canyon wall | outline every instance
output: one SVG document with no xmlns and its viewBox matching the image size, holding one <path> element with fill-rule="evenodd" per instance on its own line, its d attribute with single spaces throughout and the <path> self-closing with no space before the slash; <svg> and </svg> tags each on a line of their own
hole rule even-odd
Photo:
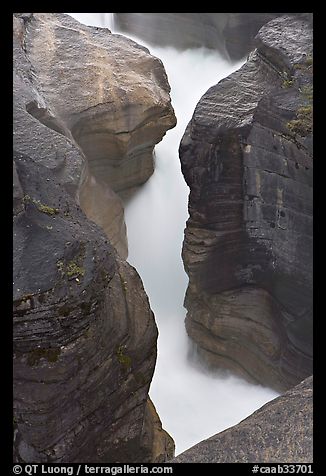
<svg viewBox="0 0 326 476">
<path fill-rule="evenodd" d="M 107 29 L 87 28 L 64 14 L 15 14 L 14 19 L 14 143 L 13 193 L 14 237 L 13 285 L 14 385 L 14 461 L 19 462 L 160 462 L 174 455 L 173 439 L 164 431 L 148 394 L 156 360 L 157 327 L 140 278 L 135 269 L 125 262 L 112 245 L 118 248 L 122 256 L 126 254 L 122 202 L 115 192 L 137 186 L 148 178 L 153 169 L 152 149 L 175 120 L 169 97 L 169 88 L 163 66 L 144 49 L 128 39 L 112 35 Z M 124 183 L 127 167 L 132 173 Z"/>
<path fill-rule="evenodd" d="M 196 344 L 199 356 L 212 368 L 227 368 L 253 381 L 281 390 L 287 389 L 312 373 L 312 70 L 312 28 L 310 15 L 300 17 L 286 16 L 275 19 L 262 27 L 255 39 L 256 47 L 242 68 L 209 89 L 199 102 L 182 139 L 179 150 L 183 174 L 190 188 L 189 213 L 183 249 L 183 258 L 189 282 L 185 300 L 187 332 Z"/>
<path fill-rule="evenodd" d="M 181 49 L 204 47 L 220 51 L 223 55 L 232 60 L 237 61 L 243 58 L 252 49 L 253 39 L 260 27 L 272 19 L 283 14 L 279 13 L 114 13 L 115 26 L 122 31 L 139 37 L 150 43 L 162 46 L 171 46 Z"/>
<path fill-rule="evenodd" d="M 173 457 L 174 442 L 164 430 L 148 394 L 156 359 L 157 327 L 138 273 L 125 261 L 127 246 L 122 199 L 127 199 L 153 172 L 153 147 L 176 122 L 169 95 L 169 84 L 161 61 L 151 56 L 146 48 L 105 28 L 87 27 L 63 14 L 15 14 L 14 19 L 14 162 L 13 174 L 14 254 L 13 272 L 14 290 L 14 461 L 24 462 L 162 462 Z M 199 102 L 180 145 L 181 169 L 190 188 L 189 213 L 182 256 L 190 279 L 185 302 L 187 309 L 186 328 L 197 347 L 198 354 L 210 368 L 228 368 L 248 379 L 282 390 L 293 386 L 312 373 L 312 27 L 309 15 L 276 18 L 261 29 L 255 39 L 256 48 L 240 70 L 208 90 Z M 257 422 L 266 421 L 266 411 L 290 421 L 292 433 L 287 445 L 289 458 L 310 458 L 310 404 L 310 379 L 296 389 L 253 415 L 252 421 L 222 437 L 223 461 L 229 459 L 228 447 L 230 440 L 248 438 L 248 448 L 254 445 L 258 455 L 270 462 L 285 456 L 283 446 L 277 454 L 272 439 L 273 428 L 267 427 L 261 436 L 261 454 L 256 441 Z M 184 47 L 222 44 L 224 55 L 239 59 L 249 51 L 254 34 L 268 19 L 235 14 L 214 20 L 214 14 L 158 14 L 184 16 L 185 31 L 172 17 L 169 29 L 157 22 L 155 38 L 165 37 L 165 44 Z M 206 461 L 206 448 L 203 453 L 188 453 L 183 461 Z M 207 461 L 222 461 L 213 451 Z M 237 458 L 250 461 L 241 451 Z M 307 439 L 302 447 L 300 435 Z"/>
</svg>

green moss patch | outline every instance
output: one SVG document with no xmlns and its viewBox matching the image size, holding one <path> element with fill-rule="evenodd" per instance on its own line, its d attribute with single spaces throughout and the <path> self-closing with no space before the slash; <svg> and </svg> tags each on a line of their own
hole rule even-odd
<svg viewBox="0 0 326 476">
<path fill-rule="evenodd" d="M 124 345 L 120 345 L 117 350 L 116 353 L 116 354 L 118 361 L 120 364 L 124 369 L 125 370 L 129 370 L 131 366 L 131 358 L 125 352 L 126 346 Z"/>
<path fill-rule="evenodd" d="M 43 204 L 38 200 L 32 198 L 28 195 L 25 195 L 23 198 L 23 203 L 32 203 L 36 206 L 39 211 L 48 215 L 51 216 L 55 215 L 59 213 L 59 209 L 54 207 L 51 207 L 48 205 Z"/>
<path fill-rule="evenodd" d="M 305 63 L 307 67 L 308 65 L 308 67 L 313 65 L 313 57 L 312 55 L 308 55 L 306 58 Z"/>
<path fill-rule="evenodd" d="M 72 261 L 69 262 L 66 267 L 66 273 L 68 277 L 83 277 L 85 273 L 85 269 L 79 266 L 78 266 L 76 262 L 72 260 Z"/>
<path fill-rule="evenodd" d="M 282 86 L 284 88 L 289 88 L 293 86 L 294 82 L 293 80 L 287 79 L 283 81 Z"/>
<path fill-rule="evenodd" d="M 51 207 L 47 205 L 45 205 L 39 202 L 34 202 L 36 205 L 39 211 L 46 214 L 51 216 L 59 213 L 59 209 L 57 208 Z"/>
<path fill-rule="evenodd" d="M 313 115 L 312 117 L 313 110 L 312 105 L 306 105 L 308 106 L 303 106 L 298 109 L 296 113 L 296 118 L 292 120 L 287 123 L 287 127 L 291 133 L 299 135 L 304 137 L 311 133 L 312 133 L 313 123 Z"/>
<path fill-rule="evenodd" d="M 303 86 L 300 90 L 301 94 L 305 97 L 303 98 L 307 99 L 308 101 L 312 101 L 313 99 L 313 86 L 311 85 L 306 85 L 308 86 Z"/>
<path fill-rule="evenodd" d="M 63 260 L 58 260 L 57 262 L 57 266 L 58 270 L 62 275 L 63 276 L 67 276 L 68 278 L 69 279 L 76 278 L 78 279 L 84 277 L 85 273 L 85 269 L 81 266 L 77 264 L 78 263 L 74 260 L 70 260 L 67 264 L 66 262 L 65 264 Z"/>
</svg>

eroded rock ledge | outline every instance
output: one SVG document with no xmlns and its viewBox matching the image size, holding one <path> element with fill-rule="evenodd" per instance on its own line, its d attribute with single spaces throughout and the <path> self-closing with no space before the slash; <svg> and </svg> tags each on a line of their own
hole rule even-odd
<svg viewBox="0 0 326 476">
<path fill-rule="evenodd" d="M 238 424 L 196 445 L 172 460 L 173 463 L 266 463 L 313 463 L 313 378 L 310 377 L 283 395 L 268 403 Z"/>
<path fill-rule="evenodd" d="M 185 302 L 187 310 L 186 326 L 189 335 L 198 345 L 198 353 L 210 366 L 228 368 L 254 381 L 283 391 L 312 373 L 312 78 L 312 28 L 308 16 L 300 19 L 291 16 L 274 19 L 262 28 L 256 38 L 256 49 L 242 68 L 207 91 L 198 104 L 181 142 L 180 153 L 183 174 L 190 188 L 189 213 L 183 249 L 183 257 L 189 281 Z"/>
<path fill-rule="evenodd" d="M 90 188 L 97 179 L 90 159 L 76 142 L 76 125 L 83 115 L 83 127 L 87 132 L 87 104 L 92 105 L 88 119 L 90 129 L 96 124 L 100 127 L 99 116 L 107 117 L 110 107 L 119 109 L 122 102 L 109 101 L 109 87 L 117 87 L 120 73 L 123 88 L 123 59 L 111 79 L 107 80 L 104 65 L 108 56 L 119 64 L 119 43 L 122 57 L 130 47 L 130 55 L 140 53 L 140 65 L 148 62 L 146 74 L 151 75 L 154 60 L 156 75 L 161 74 L 162 66 L 134 43 L 112 35 L 106 30 L 89 29 L 61 14 L 20 14 L 14 17 L 14 174 L 13 178 L 14 250 L 13 274 L 14 392 L 14 461 L 19 462 L 149 462 L 164 461 L 174 453 L 173 440 L 163 429 L 148 394 L 156 359 L 157 327 L 138 273 L 119 256 L 100 227 L 86 217 L 87 203 L 86 182 Z M 156 126 L 147 122 L 151 91 L 142 105 L 145 112 L 138 130 L 144 129 L 139 145 L 147 154 L 166 126 L 164 118 L 153 135 L 148 131 Z M 174 118 L 167 92 L 161 90 L 153 77 L 153 86 L 159 99 L 153 104 L 151 121 L 165 109 L 173 124 Z M 113 189 L 103 180 L 101 211 L 116 207 Z M 136 101 L 136 97 L 125 91 L 123 102 Z M 103 83 L 94 81 L 103 65 Z M 96 142 L 97 128 L 88 134 Z M 77 204 L 79 195 L 85 211 Z M 96 39 L 97 34 L 103 43 L 102 49 Z M 110 102 L 107 110 L 101 100 Z M 127 76 L 132 73 L 126 65 Z M 96 209 L 95 197 L 92 206 Z"/>
<path fill-rule="evenodd" d="M 153 171 L 153 147 L 161 140 L 167 129 L 174 127 L 176 120 L 169 96 L 170 89 L 163 65 L 160 60 L 150 55 L 148 50 L 122 35 L 113 35 L 108 29 L 84 26 L 66 14 L 20 14 L 14 18 L 16 39 L 15 62 L 20 73 L 16 79 L 16 92 L 19 88 L 19 125 L 23 121 L 32 128 L 30 149 L 35 149 L 33 143 L 38 127 L 36 121 L 76 141 L 88 161 L 83 171 L 72 170 L 71 159 L 64 150 L 62 157 L 57 157 L 57 151 L 43 150 L 38 159 L 49 152 L 61 167 L 61 175 L 68 171 L 75 186 L 81 181 L 77 196 L 85 213 L 105 230 L 111 241 L 123 257 L 127 257 L 127 248 L 122 201 L 116 194 L 125 197 L 149 178 Z M 26 153 L 25 127 L 19 127 L 14 138 L 16 150 Z M 23 98 L 22 89 L 26 90 Z"/>
</svg>

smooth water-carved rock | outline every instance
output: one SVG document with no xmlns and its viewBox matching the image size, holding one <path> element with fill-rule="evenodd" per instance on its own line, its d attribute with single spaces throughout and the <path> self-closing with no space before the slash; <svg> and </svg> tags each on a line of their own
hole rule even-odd
<svg viewBox="0 0 326 476">
<path fill-rule="evenodd" d="M 313 379 L 310 377 L 283 395 L 266 404 L 240 423 L 196 445 L 172 460 L 173 463 L 284 463 L 313 463 Z"/>
<path fill-rule="evenodd" d="M 13 21 L 13 108 L 13 146 L 17 151 L 27 155 L 50 169 L 64 187 L 72 196 L 76 196 L 85 160 L 83 155 L 74 142 L 69 130 L 60 118 L 56 117 L 45 96 L 40 93 L 38 81 L 29 57 L 26 53 L 26 27 L 32 17 L 22 18 L 14 16 Z"/>
<path fill-rule="evenodd" d="M 114 13 L 115 25 L 122 31 L 132 34 L 149 42 L 163 46 L 171 46 L 181 49 L 204 47 L 217 50 L 232 60 L 237 61 L 243 58 L 252 48 L 253 40 L 260 27 L 272 19 L 283 14 L 279 13 Z"/>
<path fill-rule="evenodd" d="M 173 440 L 169 434 L 162 428 L 162 424 L 159 418 L 154 405 L 150 398 L 148 398 L 145 411 L 144 426 L 144 444 L 149 450 L 148 460 L 153 462 L 162 463 L 174 456 L 175 452 L 175 445 Z"/>
<path fill-rule="evenodd" d="M 124 209 L 122 200 L 107 184 L 91 175 L 88 168 L 85 174 L 85 179 L 82 183 L 79 193 L 79 202 L 82 209 L 91 220 L 100 225 L 110 239 L 110 243 L 115 247 L 121 257 L 126 259 L 128 255 L 128 251 L 126 231 L 126 225 L 124 219 Z"/>
<path fill-rule="evenodd" d="M 152 461 L 152 444 L 148 444 L 147 400 L 149 387 L 155 365 L 157 330 L 140 278 L 132 267 L 120 259 L 98 226 L 90 222 L 48 169 L 28 157 L 18 153 L 14 157 L 21 192 L 14 220 L 14 404 L 15 440 L 14 445 L 15 461 L 36 462 L 75 462 Z"/>
<path fill-rule="evenodd" d="M 65 123 L 82 149 L 88 160 L 90 171 L 94 177 L 106 182 L 116 193 L 141 184 L 147 180 L 153 171 L 152 152 L 155 144 L 161 140 L 167 129 L 174 127 L 176 121 L 169 95 L 170 88 L 161 60 L 151 56 L 146 48 L 123 36 L 111 34 L 108 29 L 84 26 L 69 16 L 60 14 L 35 14 L 29 23 L 25 40 L 25 48 L 38 80 L 40 92 L 45 95 L 56 116 Z M 49 45 L 44 50 L 44 44 Z"/>
<path fill-rule="evenodd" d="M 208 90 L 199 102 L 180 145 L 180 154 L 183 174 L 190 188 L 189 213 L 183 249 L 183 259 L 190 279 L 185 301 L 188 310 L 186 324 L 188 333 L 198 345 L 198 352 L 211 367 L 227 367 L 251 380 L 283 390 L 297 383 L 310 374 L 312 370 L 312 69 L 312 29 L 308 18 L 283 17 L 271 21 L 261 29 L 256 39 L 257 49 L 241 69 Z"/>
<path fill-rule="evenodd" d="M 149 413 L 148 392 L 155 365 L 157 330 L 148 300 L 137 272 L 118 255 L 104 234 L 104 229 L 122 256 L 126 253 L 123 238 L 125 233 L 121 200 L 108 185 L 92 175 L 87 158 L 71 132 L 68 116 L 62 115 L 64 90 L 67 106 L 78 102 L 82 89 L 68 89 L 69 74 L 77 76 L 77 71 L 61 68 L 65 79 L 60 82 L 56 68 L 61 69 L 60 56 L 78 48 L 77 38 L 88 38 L 90 48 L 96 29 L 88 30 L 62 14 L 17 14 L 14 18 L 14 155 L 13 182 L 14 248 L 13 274 L 14 294 L 14 461 L 22 462 L 153 462 L 171 458 L 174 450 L 171 439 L 159 426 L 159 419 L 154 410 Z M 80 59 L 79 78 L 81 82 L 87 67 Z M 119 37 L 115 38 L 116 58 L 118 62 Z M 64 34 L 56 44 L 54 32 Z M 38 64 L 37 52 L 43 57 L 44 65 Z M 78 201 L 82 204 L 89 217 L 79 208 Z M 102 36 L 113 36 L 105 29 Z M 94 55 L 99 46 L 94 41 Z M 92 222 L 98 220 L 103 229 Z"/>
<path fill-rule="evenodd" d="M 150 55 L 147 49 L 120 35 L 114 35 L 107 29 L 84 26 L 69 16 L 61 14 L 18 14 L 14 18 L 14 67 L 15 102 L 14 123 L 15 127 L 14 144 L 15 149 L 36 159 L 55 170 L 59 180 L 79 199 L 86 214 L 106 231 L 111 241 L 125 258 L 127 254 L 123 209 L 116 192 L 125 198 L 149 178 L 153 171 L 153 147 L 161 140 L 167 129 L 174 127 L 176 121 L 169 94 L 170 89 L 164 69 L 160 60 Z M 93 178 L 101 185 L 95 197 L 86 199 Z M 38 138 L 47 134 L 45 140 L 39 143 Z"/>
</svg>

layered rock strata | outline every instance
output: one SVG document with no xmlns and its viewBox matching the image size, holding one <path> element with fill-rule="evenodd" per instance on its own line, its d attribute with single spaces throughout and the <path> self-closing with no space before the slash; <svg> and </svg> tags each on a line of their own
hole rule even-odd
<svg viewBox="0 0 326 476">
<path fill-rule="evenodd" d="M 183 257 L 189 281 L 185 302 L 187 310 L 186 325 L 188 333 L 197 345 L 200 356 L 213 368 L 228 368 L 251 380 L 282 390 L 294 385 L 312 372 L 312 78 L 312 29 L 309 17 L 300 19 L 291 16 L 274 19 L 261 29 L 255 40 L 257 47 L 242 68 L 207 91 L 199 102 L 181 142 L 180 153 L 183 174 L 190 188 L 189 213 L 183 249 Z"/>
<path fill-rule="evenodd" d="M 161 61 L 149 54 L 148 50 L 123 36 L 111 34 L 108 29 L 84 26 L 69 16 L 61 14 L 20 14 L 15 19 L 15 54 L 19 110 L 14 145 L 16 149 L 33 157 L 36 153 L 35 138 L 37 131 L 41 126 L 39 122 L 58 133 L 76 141 L 87 160 L 87 169 L 70 170 L 74 161 L 64 150 L 59 158 L 58 152 L 42 149 L 39 159 L 49 152 L 53 157 L 54 166 L 58 167 L 62 176 L 68 167 L 75 186 L 81 181 L 77 195 L 83 209 L 90 219 L 101 225 L 122 255 L 126 258 L 127 250 L 122 206 L 116 192 L 125 196 L 148 179 L 153 171 L 153 147 L 161 140 L 167 129 L 174 127 L 176 121 L 169 95 L 170 87 Z M 30 147 L 26 147 L 26 124 L 31 124 Z M 96 193 L 90 198 L 94 181 L 100 184 Z M 27 89 L 26 97 L 22 98 L 22 89 Z"/>
<path fill-rule="evenodd" d="M 116 96 L 110 97 L 108 89 L 113 77 L 117 88 L 120 74 L 123 89 L 123 64 L 127 76 L 132 74 L 123 55 L 127 49 L 147 65 L 146 75 L 152 76 L 152 89 L 142 107 L 150 106 L 150 93 L 153 99 L 151 122 L 162 108 L 170 109 L 167 91 L 163 91 L 154 78 L 162 66 L 143 49 L 121 37 L 113 37 L 108 30 L 90 29 L 61 14 L 18 14 L 14 19 L 14 160 L 13 176 L 14 250 L 13 274 L 14 392 L 14 460 L 20 462 L 161 462 L 174 454 L 174 442 L 162 428 L 153 406 L 149 401 L 148 392 L 155 365 L 157 330 L 148 300 L 137 272 L 118 255 L 101 228 L 88 218 L 104 213 L 98 220 L 103 227 L 111 215 L 115 228 L 123 229 L 121 201 L 104 179 L 97 178 L 89 157 L 77 142 L 73 125 L 82 119 L 84 131 L 88 131 L 87 114 L 90 129 L 113 108 L 117 110 L 122 106 Z M 142 116 L 138 148 L 147 152 L 159 137 L 157 130 L 163 130 L 164 119 L 157 129 Z M 109 80 L 104 65 L 109 56 L 118 66 L 115 72 L 113 65 Z M 103 82 L 92 82 L 88 75 L 100 74 L 100 63 L 103 67 Z M 129 97 L 126 89 L 123 94 L 125 103 L 134 101 L 137 110 L 136 92 Z M 88 49 L 90 66 L 81 54 Z M 94 142 L 99 131 L 94 128 Z M 116 248 L 121 241 L 121 236 L 116 239 Z M 175 117 L 171 111 L 171 125 Z M 134 83 L 135 92 L 140 84 Z M 155 87 L 158 98 L 154 99 Z"/>
<path fill-rule="evenodd" d="M 181 49 L 204 47 L 217 50 L 232 60 L 237 61 L 241 59 L 251 50 L 253 39 L 261 26 L 283 13 L 114 13 L 115 26 L 123 31 L 137 36 L 150 43 L 158 44 L 160 46 L 171 46 Z"/>
<path fill-rule="evenodd" d="M 268 403 L 238 424 L 196 445 L 172 460 L 173 463 L 301 463 L 313 463 L 313 379 L 310 377 L 283 395 Z"/>
</svg>

